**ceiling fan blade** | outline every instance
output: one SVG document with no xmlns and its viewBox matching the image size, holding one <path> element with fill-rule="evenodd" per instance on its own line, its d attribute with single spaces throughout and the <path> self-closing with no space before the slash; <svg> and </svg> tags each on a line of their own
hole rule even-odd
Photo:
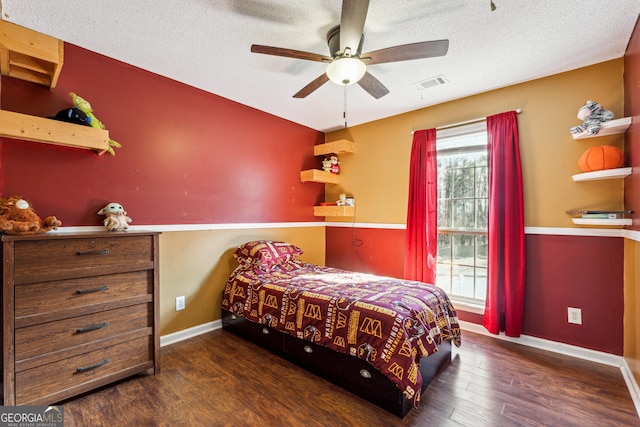
<svg viewBox="0 0 640 427">
<path fill-rule="evenodd" d="M 414 43 L 387 48 L 374 51 L 361 55 L 361 57 L 367 65 L 402 61 L 443 56 L 447 54 L 449 45 L 449 40 L 440 40 Z M 371 60 L 367 61 L 368 56 Z"/>
<path fill-rule="evenodd" d="M 315 79 L 299 91 L 292 97 L 296 98 L 305 98 L 324 84 L 330 80 L 326 73 L 324 73 Z"/>
<path fill-rule="evenodd" d="M 350 48 L 351 55 L 355 56 L 358 50 L 362 36 L 367 13 L 369 4 L 369 0 L 343 0 L 340 28 L 340 52 L 344 53 L 346 48 Z"/>
<path fill-rule="evenodd" d="M 363 89 L 376 99 L 378 99 L 384 96 L 390 92 L 379 80 L 374 77 L 368 72 L 366 72 L 362 79 L 358 83 Z"/>
<path fill-rule="evenodd" d="M 295 50 L 291 49 L 267 46 L 259 45 L 251 45 L 251 52 L 256 53 L 286 57 L 313 61 L 320 62 L 331 62 L 332 58 L 319 54 Z"/>
</svg>

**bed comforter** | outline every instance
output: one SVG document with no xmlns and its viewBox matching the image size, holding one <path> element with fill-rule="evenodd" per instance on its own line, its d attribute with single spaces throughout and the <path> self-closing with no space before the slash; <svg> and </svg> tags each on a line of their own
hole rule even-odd
<svg viewBox="0 0 640 427">
<path fill-rule="evenodd" d="M 460 346 L 460 330 L 457 316 L 447 295 L 438 287 L 424 283 L 352 272 L 310 264 L 297 260 L 278 265 L 266 272 L 250 266 L 239 266 L 229 277 L 223 294 L 222 307 L 250 320 L 327 347 L 366 360 L 395 383 L 416 408 L 419 403 L 422 380 L 419 369 L 420 358 L 433 354 L 443 340 L 450 340 Z"/>
</svg>

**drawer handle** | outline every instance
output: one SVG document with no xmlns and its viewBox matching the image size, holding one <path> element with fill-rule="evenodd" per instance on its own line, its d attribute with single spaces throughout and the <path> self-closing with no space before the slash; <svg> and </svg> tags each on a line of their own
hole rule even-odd
<svg viewBox="0 0 640 427">
<path fill-rule="evenodd" d="M 360 375 L 364 378 L 369 379 L 371 378 L 371 374 L 368 370 L 364 369 L 361 369 L 360 371 Z"/>
<path fill-rule="evenodd" d="M 268 335 L 270 333 L 269 330 L 270 329 L 264 328 L 263 327 L 262 332 L 263 334 Z"/>
<path fill-rule="evenodd" d="M 238 317 L 234 314 L 232 314 L 231 317 L 231 319 L 236 320 L 237 318 Z"/>
<path fill-rule="evenodd" d="M 92 293 L 96 292 L 109 290 L 109 286 L 107 285 L 101 287 L 89 289 L 80 289 L 76 290 L 76 294 L 83 294 Z"/>
<path fill-rule="evenodd" d="M 103 322 L 105 323 L 92 325 L 82 328 L 77 328 L 76 331 L 78 334 L 96 330 L 104 328 L 109 326 L 109 322 Z"/>
<path fill-rule="evenodd" d="M 313 349 L 310 346 L 306 345 L 308 346 L 304 346 L 303 349 L 306 353 L 310 354 L 313 353 Z"/>
<path fill-rule="evenodd" d="M 78 367 L 76 370 L 77 373 L 80 373 L 95 369 L 104 365 L 108 364 L 110 361 L 109 359 L 105 359 L 104 361 L 94 365 L 86 367 Z"/>
<path fill-rule="evenodd" d="M 88 255 L 108 255 L 109 253 L 109 249 L 104 249 L 104 250 L 84 251 L 77 251 L 76 254 L 77 256 Z"/>
</svg>

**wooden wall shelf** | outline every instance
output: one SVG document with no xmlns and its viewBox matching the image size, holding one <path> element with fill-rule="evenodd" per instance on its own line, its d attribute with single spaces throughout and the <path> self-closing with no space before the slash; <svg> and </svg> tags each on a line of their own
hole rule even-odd
<svg viewBox="0 0 640 427">
<path fill-rule="evenodd" d="M 314 146 L 314 156 L 324 155 L 333 153 L 337 154 L 344 153 L 355 153 L 355 147 L 354 142 L 347 140 L 343 139 L 339 140 L 330 142 L 317 145 Z"/>
<path fill-rule="evenodd" d="M 2 75 L 8 76 L 47 86 L 51 91 L 55 88 L 63 65 L 64 45 L 63 41 L 54 38 L 5 21 L 0 21 L 0 71 Z"/>
<path fill-rule="evenodd" d="M 5 21 L 0 21 L 0 74 L 47 86 L 51 91 L 55 88 L 63 65 L 64 43 L 60 40 Z M 109 149 L 109 131 L 15 112 L 0 110 L 0 137 L 5 137 L 35 142 L 92 150 L 102 154 Z"/>
<path fill-rule="evenodd" d="M 300 172 L 301 182 L 307 182 L 328 183 L 335 184 L 339 183 L 339 179 L 337 174 L 334 174 L 320 170 L 314 169 L 309 170 L 305 170 Z"/>
<path fill-rule="evenodd" d="M 355 214 L 355 206 L 314 206 L 314 216 L 336 216 L 353 217 Z"/>
<path fill-rule="evenodd" d="M 99 151 L 99 155 L 105 153 L 109 146 L 109 131 L 80 125 L 8 111 L 0 110 L 0 136 L 23 140 Z"/>
</svg>

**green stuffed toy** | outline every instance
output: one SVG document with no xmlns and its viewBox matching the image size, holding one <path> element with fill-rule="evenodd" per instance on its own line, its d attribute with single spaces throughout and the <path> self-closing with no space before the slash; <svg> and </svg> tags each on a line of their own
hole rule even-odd
<svg viewBox="0 0 640 427">
<path fill-rule="evenodd" d="M 91 127 L 99 129 L 106 129 L 104 125 L 93 113 L 92 107 L 89 102 L 72 92 L 70 94 L 74 106 L 86 114 L 89 119 Z M 115 156 L 115 150 L 111 147 L 121 148 L 121 144 L 112 139 L 109 139 L 109 145 L 107 151 L 111 154 Z"/>
</svg>

